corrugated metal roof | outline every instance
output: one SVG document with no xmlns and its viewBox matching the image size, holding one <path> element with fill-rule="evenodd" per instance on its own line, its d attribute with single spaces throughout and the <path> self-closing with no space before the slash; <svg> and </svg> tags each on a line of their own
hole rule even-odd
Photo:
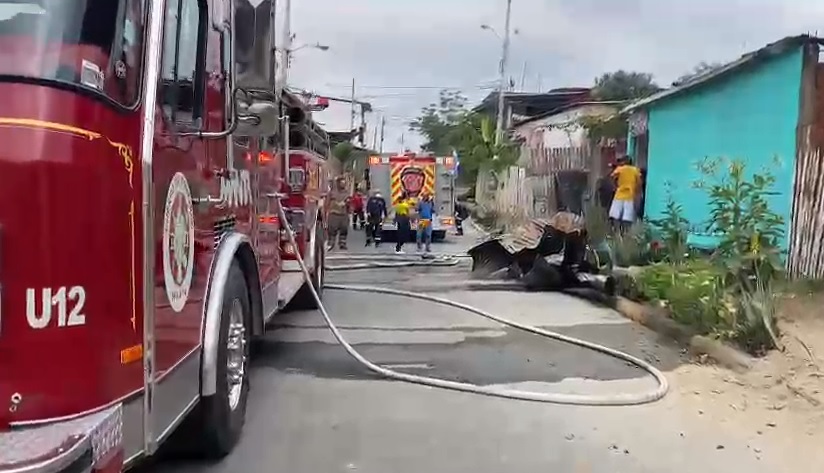
<svg viewBox="0 0 824 473">
<path fill-rule="evenodd" d="M 533 219 L 525 225 L 518 227 L 511 232 L 503 235 L 498 238 L 499 243 L 509 252 L 513 254 L 517 253 L 525 249 L 533 249 L 537 248 L 546 227 L 548 224 L 548 219 Z"/>
<path fill-rule="evenodd" d="M 704 84 L 734 71 L 754 61 L 760 61 L 781 54 L 810 42 L 822 43 L 820 38 L 805 34 L 801 35 L 786 37 L 755 51 L 745 54 L 741 58 L 693 78 L 680 85 L 667 89 L 635 102 L 624 108 L 620 113 L 625 114 L 644 107 L 661 100 L 686 91 L 699 85 Z"/>
<path fill-rule="evenodd" d="M 577 230 L 581 230 L 585 228 L 585 222 L 582 217 L 570 212 L 561 211 L 556 213 L 550 219 L 532 219 L 526 224 L 516 228 L 511 232 L 500 236 L 497 239 L 502 246 L 511 254 L 515 254 L 523 250 L 532 249 L 536 249 L 539 245 L 546 228 L 551 227 L 567 233 Z"/>
<path fill-rule="evenodd" d="M 542 119 L 549 117 L 581 107 L 596 105 L 613 106 L 617 107 L 625 103 L 625 101 L 600 101 L 590 100 L 588 101 L 583 101 L 573 102 L 562 105 L 557 108 L 544 113 L 533 116 L 517 122 L 512 126 L 515 128 Z"/>
<path fill-rule="evenodd" d="M 570 102 L 590 99 L 591 88 L 559 88 L 540 93 L 512 92 L 504 92 L 505 103 L 514 115 L 518 115 L 528 117 L 551 110 Z M 481 112 L 494 112 L 497 108 L 498 92 L 494 91 L 487 95 L 478 106 L 474 107 L 472 111 Z"/>
</svg>

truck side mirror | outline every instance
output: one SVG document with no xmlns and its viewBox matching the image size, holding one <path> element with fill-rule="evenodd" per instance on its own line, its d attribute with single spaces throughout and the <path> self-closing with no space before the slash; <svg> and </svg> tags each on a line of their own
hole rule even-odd
<svg viewBox="0 0 824 473">
<path fill-rule="evenodd" d="M 210 17 L 212 20 L 212 25 L 213 29 L 221 33 L 225 31 L 229 28 L 231 28 L 231 14 L 230 10 L 231 6 L 231 1 L 223 0 L 215 0 L 210 3 Z"/>
<path fill-rule="evenodd" d="M 267 94 L 265 95 L 238 89 L 244 93 L 235 95 L 236 100 L 235 107 L 236 116 L 235 120 L 237 124 L 235 133 L 240 136 L 260 137 L 273 135 L 279 124 L 279 111 L 275 102 L 270 100 L 271 96 Z M 238 98 L 242 95 L 243 99 Z"/>
<path fill-rule="evenodd" d="M 279 115 L 277 104 L 271 100 L 271 94 L 263 94 L 259 92 L 251 91 L 236 86 L 238 70 L 235 54 L 236 46 L 236 25 L 235 10 L 232 0 L 217 0 L 211 4 L 212 26 L 215 30 L 219 31 L 223 39 L 226 74 L 224 88 L 227 92 L 225 105 L 226 129 L 217 132 L 205 131 L 199 131 L 181 134 L 185 136 L 196 136 L 203 139 L 222 139 L 234 134 L 245 137 L 259 137 L 272 135 L 279 125 L 278 119 Z"/>
<path fill-rule="evenodd" d="M 222 139 L 234 134 L 238 126 L 237 103 L 237 96 L 245 92 L 235 87 L 234 83 L 236 73 L 234 53 L 235 45 L 234 34 L 235 18 L 231 0 L 216 0 L 210 4 L 210 12 L 212 28 L 219 32 L 222 38 L 225 58 L 228 67 L 225 73 L 224 82 L 224 90 L 226 90 L 225 111 L 226 120 L 225 129 L 220 131 L 205 131 L 201 130 L 190 132 L 180 133 L 179 136 L 195 136 L 202 139 Z"/>
</svg>

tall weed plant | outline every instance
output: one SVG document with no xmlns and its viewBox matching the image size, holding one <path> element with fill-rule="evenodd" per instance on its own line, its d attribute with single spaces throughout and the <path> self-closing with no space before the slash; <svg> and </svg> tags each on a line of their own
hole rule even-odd
<svg viewBox="0 0 824 473">
<path fill-rule="evenodd" d="M 663 245 L 662 250 L 665 255 L 666 260 L 675 263 L 680 263 L 684 261 L 688 252 L 687 240 L 688 234 L 689 222 L 683 215 L 683 206 L 676 201 L 673 195 L 673 185 L 669 182 L 665 183 L 666 190 L 666 202 L 664 212 L 662 218 L 651 221 L 661 238 Z"/>
<path fill-rule="evenodd" d="M 719 235 L 720 239 L 717 255 L 718 265 L 725 270 L 724 281 L 728 291 L 736 300 L 733 325 L 734 337 L 752 352 L 777 345 L 775 318 L 774 282 L 783 274 L 779 245 L 784 235 L 784 218 L 769 208 L 768 197 L 777 194 L 774 188 L 776 180 L 774 175 L 767 169 L 757 172 L 748 172 L 745 161 L 737 159 L 704 159 L 696 165 L 703 178 L 695 183 L 695 187 L 706 192 L 710 205 L 710 230 Z M 777 158 L 773 164 L 779 165 Z"/>
<path fill-rule="evenodd" d="M 779 244 L 784 235 L 784 218 L 769 208 L 767 197 L 778 194 L 774 191 L 775 177 L 769 170 L 748 174 L 745 162 L 738 159 L 715 158 L 703 160 L 696 165 L 703 178 L 693 186 L 706 192 L 710 205 L 710 230 L 720 236 L 718 255 L 729 270 L 730 285 L 742 285 L 744 290 L 750 289 L 755 278 L 759 278 L 762 282 L 772 282 L 782 271 Z"/>
</svg>

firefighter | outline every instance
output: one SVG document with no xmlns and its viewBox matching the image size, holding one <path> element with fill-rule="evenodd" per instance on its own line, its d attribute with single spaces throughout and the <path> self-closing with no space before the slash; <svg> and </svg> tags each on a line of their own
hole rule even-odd
<svg viewBox="0 0 824 473">
<path fill-rule="evenodd" d="M 369 246 L 373 240 L 377 248 L 381 242 L 381 231 L 382 223 L 388 214 L 387 211 L 387 205 L 379 190 L 375 189 L 366 204 L 367 219 L 366 232 L 366 246 Z"/>
<path fill-rule="evenodd" d="M 358 188 L 353 194 L 351 199 L 352 225 L 353 230 L 362 229 L 364 228 L 364 197 Z"/>
<path fill-rule="evenodd" d="M 463 227 L 463 221 L 469 217 L 469 212 L 466 206 L 458 199 L 455 204 L 455 217 L 456 233 L 460 236 L 464 234 Z"/>
<path fill-rule="evenodd" d="M 416 209 L 417 218 L 418 219 L 416 236 L 417 250 L 420 253 L 425 246 L 426 253 L 431 253 L 432 227 L 435 209 L 431 194 L 425 193 L 417 204 Z"/>
<path fill-rule="evenodd" d="M 346 183 L 344 177 L 338 177 L 335 181 L 335 185 L 330 194 L 329 207 L 329 249 L 334 249 L 336 238 L 338 241 L 338 246 L 342 251 L 347 249 L 348 226 L 349 220 L 348 213 L 350 197 L 346 189 Z"/>
</svg>

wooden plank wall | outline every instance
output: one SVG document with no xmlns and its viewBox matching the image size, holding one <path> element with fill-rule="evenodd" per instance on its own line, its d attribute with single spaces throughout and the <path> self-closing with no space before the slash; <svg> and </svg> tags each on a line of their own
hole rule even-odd
<svg viewBox="0 0 824 473">
<path fill-rule="evenodd" d="M 824 128 L 814 125 L 799 127 L 798 150 L 795 165 L 793 205 L 790 228 L 787 268 L 790 277 L 819 279 L 824 278 L 824 145 Z"/>
<path fill-rule="evenodd" d="M 515 225 L 536 218 L 548 218 L 557 211 L 555 200 L 554 177 L 559 170 L 580 170 L 589 171 L 592 167 L 592 160 L 601 157 L 601 148 L 585 146 L 581 147 L 563 148 L 523 147 L 518 164 L 500 173 L 498 183 L 493 183 L 492 177 L 486 174 L 479 174 L 476 196 L 478 203 L 495 210 L 498 215 L 509 224 Z M 494 191 L 490 193 L 490 186 L 497 186 Z"/>
</svg>

